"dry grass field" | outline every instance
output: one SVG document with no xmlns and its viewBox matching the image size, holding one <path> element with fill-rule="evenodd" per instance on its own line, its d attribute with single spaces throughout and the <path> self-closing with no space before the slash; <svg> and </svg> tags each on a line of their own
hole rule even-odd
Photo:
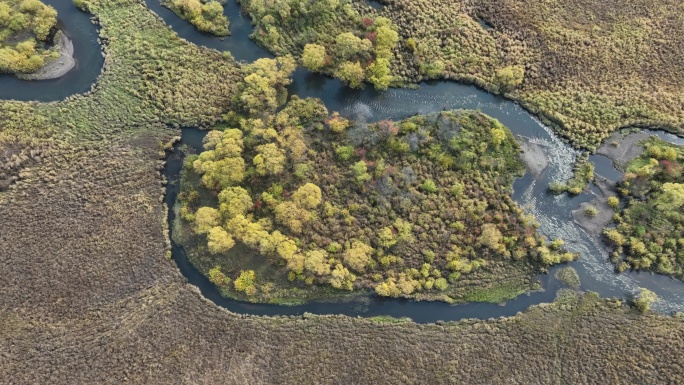
<svg viewBox="0 0 684 385">
<path fill-rule="evenodd" d="M 0 384 L 398 384 L 421 383 L 505 384 L 678 383 L 684 376 L 684 318 L 639 313 L 619 304 L 586 296 L 581 300 L 568 293 L 556 304 L 537 307 L 508 320 L 472 321 L 439 325 L 382 322 L 344 317 L 266 318 L 234 315 L 204 300 L 183 278 L 173 262 L 166 258 L 165 209 L 161 202 L 163 182 L 159 173 L 166 143 L 179 133 L 165 124 L 206 125 L 232 100 L 239 69 L 231 58 L 187 44 L 176 37 L 137 0 L 91 0 L 83 3 L 100 19 L 107 55 L 104 72 L 92 94 L 48 104 L 0 102 L 0 371 Z"/>
</svg>

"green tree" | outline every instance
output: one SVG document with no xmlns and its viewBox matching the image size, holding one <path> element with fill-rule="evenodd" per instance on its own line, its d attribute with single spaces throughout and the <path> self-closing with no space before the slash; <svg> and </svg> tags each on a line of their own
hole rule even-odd
<svg viewBox="0 0 684 385">
<path fill-rule="evenodd" d="M 389 26 L 382 25 L 376 29 L 376 33 L 377 33 L 375 42 L 376 50 L 379 54 L 377 55 L 380 57 L 388 57 L 391 55 L 391 51 L 395 46 L 399 40 L 399 36 L 397 32 Z"/>
<path fill-rule="evenodd" d="M 273 112 L 284 103 L 287 93 L 285 86 L 291 83 L 290 76 L 296 67 L 296 61 L 290 56 L 285 56 L 274 59 L 265 58 L 259 59 L 245 67 L 245 71 L 244 86 L 239 98 L 247 110 L 251 113 L 257 115 L 264 115 Z"/>
<path fill-rule="evenodd" d="M 361 66 L 358 62 L 342 62 L 335 73 L 336 77 L 348 84 L 349 87 L 354 88 L 359 88 L 362 86 L 365 76 L 365 72 Z"/>
<path fill-rule="evenodd" d="M 377 241 L 379 246 L 386 248 L 390 248 L 397 243 L 397 238 L 394 233 L 392 228 L 388 226 L 381 228 L 377 235 Z"/>
<path fill-rule="evenodd" d="M 352 171 L 355 179 L 358 184 L 363 184 L 371 180 L 372 178 L 368 171 L 366 163 L 363 161 L 359 161 L 351 166 Z"/>
<path fill-rule="evenodd" d="M 292 200 L 300 207 L 306 209 L 313 209 L 317 207 L 321 204 L 322 200 L 322 193 L 320 187 L 312 183 L 307 183 L 295 191 L 292 196 Z"/>
<path fill-rule="evenodd" d="M 513 66 L 508 66 L 497 70 L 495 78 L 502 92 L 506 92 L 510 91 L 514 89 L 522 83 L 524 78 L 524 67 L 517 65 Z"/>
<path fill-rule="evenodd" d="M 649 310 L 652 303 L 657 300 L 657 295 L 653 292 L 649 290 L 644 288 L 640 288 L 640 292 L 634 299 L 634 305 L 639 311 L 643 313 Z"/>
<path fill-rule="evenodd" d="M 401 290 L 397 287 L 396 282 L 394 278 L 390 277 L 378 285 L 376 285 L 374 289 L 377 294 L 381 296 L 390 297 L 397 297 L 401 294 Z"/>
<path fill-rule="evenodd" d="M 214 227 L 218 226 L 220 217 L 218 212 L 215 208 L 211 207 L 202 207 L 197 210 L 195 217 L 195 232 L 199 234 L 205 234 L 209 232 Z"/>
<path fill-rule="evenodd" d="M 224 189 L 220 192 L 218 197 L 219 203 L 219 212 L 224 219 L 232 218 L 238 215 L 244 215 L 252 208 L 253 204 L 251 197 L 248 192 L 248 191 L 241 187 L 229 187 Z"/>
<path fill-rule="evenodd" d="M 209 232 L 207 237 L 208 241 L 207 245 L 210 252 L 214 254 L 221 254 L 225 253 L 231 249 L 235 244 L 233 239 L 221 226 L 217 226 L 212 228 Z"/>
<path fill-rule="evenodd" d="M 371 253 L 374 251 L 372 247 L 360 241 L 353 241 L 350 247 L 345 252 L 343 255 L 344 263 L 348 266 L 354 270 L 358 272 L 364 272 L 367 266 L 371 261 Z"/>
<path fill-rule="evenodd" d="M 351 146 L 340 146 L 335 149 L 335 150 L 337 157 L 341 160 L 346 161 L 352 158 L 354 154 L 354 148 Z"/>
<path fill-rule="evenodd" d="M 286 226 L 294 233 L 301 233 L 303 229 L 304 224 L 310 220 L 311 216 L 310 212 L 302 208 L 293 202 L 283 202 L 277 205 L 274 210 L 276 221 Z"/>
<path fill-rule="evenodd" d="M 662 193 L 660 195 L 656 200 L 656 206 L 661 210 L 676 210 L 684 206 L 684 183 L 672 183 L 668 182 L 663 184 L 661 188 Z"/>
<path fill-rule="evenodd" d="M 270 143 L 262 145 L 256 147 L 258 154 L 254 157 L 253 162 L 259 175 L 273 175 L 280 174 L 284 169 L 286 158 L 285 152 L 274 143 Z"/>
<path fill-rule="evenodd" d="M 342 289 L 351 291 L 353 288 L 353 284 L 357 277 L 353 274 L 346 268 L 342 265 L 338 263 L 333 270 L 331 274 L 330 283 L 334 288 Z"/>
<path fill-rule="evenodd" d="M 303 51 L 302 58 L 302 63 L 304 67 L 312 71 L 318 71 L 322 69 L 326 64 L 326 47 L 316 44 L 306 44 Z"/>
<path fill-rule="evenodd" d="M 369 40 L 360 38 L 348 31 L 337 36 L 335 40 L 335 50 L 341 61 L 342 60 L 347 60 L 356 55 L 366 53 L 372 49 L 372 44 Z"/>
<path fill-rule="evenodd" d="M 334 112 L 326 121 L 331 130 L 336 133 L 341 133 L 345 131 L 351 125 L 350 121 L 340 116 L 339 112 Z"/>
<path fill-rule="evenodd" d="M 506 138 L 506 132 L 504 128 L 501 124 L 497 122 L 499 124 L 497 124 L 492 128 L 490 132 L 491 136 L 491 141 L 494 146 L 498 148 L 504 141 Z"/>
<path fill-rule="evenodd" d="M 329 257 L 327 251 L 319 249 L 315 249 L 307 252 L 304 266 L 306 270 L 318 276 L 325 276 L 330 275 L 331 271 L 331 266 L 328 261 Z"/>
<path fill-rule="evenodd" d="M 614 196 L 610 196 L 612 197 L 608 197 L 607 202 L 608 205 L 612 208 L 616 210 L 619 208 L 620 204 L 620 202 L 618 198 Z"/>
<path fill-rule="evenodd" d="M 367 72 L 367 76 L 369 81 L 374 85 L 375 89 L 380 90 L 386 90 L 389 86 L 392 80 L 389 67 L 390 63 L 388 59 L 384 58 L 378 58 L 372 65 L 368 67 Z"/>
<path fill-rule="evenodd" d="M 210 269 L 208 273 L 209 280 L 215 285 L 220 287 L 224 287 L 230 284 L 230 280 L 221 270 L 221 266 L 216 266 Z"/>
<path fill-rule="evenodd" d="M 234 284 L 235 290 L 243 292 L 249 296 L 256 294 L 257 288 L 256 290 L 255 281 L 256 278 L 254 270 L 244 270 L 240 273 L 239 277 L 235 279 Z"/>
</svg>

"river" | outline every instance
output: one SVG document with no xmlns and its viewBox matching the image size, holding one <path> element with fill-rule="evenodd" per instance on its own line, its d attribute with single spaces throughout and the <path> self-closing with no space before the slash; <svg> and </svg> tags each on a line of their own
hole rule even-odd
<svg viewBox="0 0 684 385">
<path fill-rule="evenodd" d="M 665 313 L 684 310 L 684 283 L 661 275 L 630 272 L 615 274 L 603 245 L 584 232 L 572 219 L 572 211 L 593 198 L 596 188 L 576 197 L 548 195 L 546 190 L 550 182 L 562 182 L 571 176 L 572 166 L 577 153 L 537 119 L 514 102 L 467 85 L 447 81 L 423 82 L 418 89 L 392 89 L 380 93 L 367 86 L 365 90 L 351 90 L 335 79 L 298 69 L 288 90 L 301 97 L 318 97 L 324 102 L 329 111 L 338 111 L 347 118 L 371 121 L 386 119 L 399 120 L 412 115 L 457 108 L 477 109 L 499 120 L 515 134 L 541 146 L 549 160 L 549 166 L 535 179 L 529 173 L 515 182 L 513 198 L 527 212 L 533 214 L 541 225 L 540 231 L 550 238 L 562 238 L 569 250 L 581 254 L 580 260 L 565 265 L 574 267 L 582 281 L 581 290 L 598 292 L 602 297 L 628 298 L 642 286 L 653 291 L 660 297 L 652 308 Z M 173 257 L 183 275 L 210 300 L 236 313 L 262 315 L 300 315 L 306 312 L 318 314 L 341 314 L 366 317 L 380 315 L 410 318 L 417 322 L 447 321 L 468 318 L 487 318 L 513 315 L 535 304 L 552 301 L 561 285 L 554 277 L 554 273 L 560 266 L 551 269 L 550 273 L 538 276 L 545 290 L 522 295 L 501 305 L 481 303 L 450 305 L 439 302 L 418 302 L 409 300 L 381 298 L 373 295 L 346 302 L 322 303 L 316 302 L 298 306 L 285 306 L 247 303 L 224 298 L 210 282 L 190 264 L 181 246 L 173 244 Z M 68 35 L 74 39 L 75 52 L 79 65 L 66 76 L 55 81 L 26 82 L 7 76 L 0 77 L 0 98 L 49 101 L 61 99 L 72 94 L 87 91 L 101 70 L 102 61 L 82 59 L 96 38 L 96 29 L 85 15 L 90 27 L 83 29 L 83 13 L 74 9 L 62 11 L 60 5 L 60 18 Z M 148 0 L 148 6 L 182 37 L 192 43 L 223 51 L 230 51 L 237 60 L 249 61 L 272 56 L 252 42 L 248 37 L 252 29 L 249 18 L 242 14 L 236 0 L 228 0 L 224 10 L 231 23 L 231 37 L 221 38 L 202 33 L 159 4 L 159 0 Z M 170 157 L 164 172 L 168 181 L 166 203 L 170 208 L 174 206 L 178 189 L 178 180 L 183 154 L 177 150 Z M 592 160 L 597 162 L 597 173 L 616 181 L 622 174 L 606 159 L 592 155 Z M 181 143 L 199 151 L 204 133 L 196 129 L 183 129 Z M 653 132 L 668 141 L 683 144 L 684 139 L 661 132 Z M 169 225 L 173 224 L 173 210 L 169 210 Z M 62 1 L 46 0 L 54 6 Z M 16 85 L 9 90 L 5 84 Z"/>
</svg>

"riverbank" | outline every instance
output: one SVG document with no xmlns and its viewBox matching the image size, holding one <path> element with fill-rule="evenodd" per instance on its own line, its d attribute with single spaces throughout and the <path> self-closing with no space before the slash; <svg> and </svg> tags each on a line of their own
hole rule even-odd
<svg viewBox="0 0 684 385">
<path fill-rule="evenodd" d="M 595 197 L 589 202 L 582 203 L 579 208 L 572 211 L 573 220 L 601 246 L 603 250 L 608 251 L 608 247 L 601 241 L 603 230 L 612 220 L 615 211 L 608 203 L 608 198 L 616 195 L 615 186 L 615 182 L 607 179 L 600 176 L 596 176 L 594 183 L 598 191 L 594 193 Z"/>
<path fill-rule="evenodd" d="M 608 205 L 608 197 L 617 196 L 616 184 L 620 180 L 612 180 L 597 173 L 593 183 L 596 188 L 592 191 L 594 198 L 589 202 L 582 203 L 578 209 L 572 211 L 573 220 L 599 244 L 607 253 L 610 249 L 602 240 L 603 231 L 610 223 L 616 210 Z M 626 134 L 617 131 L 597 149 L 596 154 L 605 156 L 611 161 L 616 169 L 622 173 L 629 162 L 639 156 L 644 150 L 642 142 L 653 134 L 646 131 L 639 131 Z M 593 207 L 595 214 L 587 214 Z"/>
<path fill-rule="evenodd" d="M 531 175 L 536 179 L 548 168 L 549 160 L 545 147 L 542 143 L 533 142 L 530 138 L 521 136 L 516 136 L 516 141 L 522 150 L 521 157 Z"/>
<path fill-rule="evenodd" d="M 641 142 L 653 134 L 646 131 L 639 131 L 637 132 L 633 132 L 626 135 L 620 132 L 615 132 L 597 149 L 596 154 L 603 155 L 612 160 L 616 168 L 623 171 L 628 163 L 640 155 L 643 150 Z"/>
<path fill-rule="evenodd" d="M 58 31 L 54 38 L 54 46 L 59 53 L 59 57 L 50 61 L 33 73 L 18 75 L 19 78 L 25 80 L 46 80 L 59 78 L 63 76 L 76 66 L 76 61 L 74 57 L 74 44 L 62 31 Z"/>
</svg>

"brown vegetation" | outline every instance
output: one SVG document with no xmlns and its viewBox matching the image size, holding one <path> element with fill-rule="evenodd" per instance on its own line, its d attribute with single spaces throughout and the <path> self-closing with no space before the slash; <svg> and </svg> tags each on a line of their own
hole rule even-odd
<svg viewBox="0 0 684 385">
<path fill-rule="evenodd" d="M 578 301 L 568 296 L 555 305 L 537 307 L 509 320 L 473 321 L 443 325 L 418 325 L 411 323 L 389 323 L 345 317 L 242 317 L 220 309 L 204 300 L 166 257 L 164 208 L 161 204 L 162 182 L 158 172 L 163 146 L 176 131 L 165 129 L 163 123 L 188 124 L 211 123 L 234 95 L 235 63 L 219 54 L 188 45 L 169 32 L 138 0 L 89 0 L 83 4 L 100 19 L 107 55 L 105 71 L 92 93 L 49 104 L 0 102 L 0 162 L 14 181 L 0 192 L 0 279 L 3 290 L 0 300 L 0 383 L 7 384 L 151 384 L 226 384 L 451 383 L 483 384 L 582 383 L 677 383 L 684 375 L 682 360 L 684 324 L 681 318 L 637 313 L 616 303 L 587 296 Z"/>
</svg>

